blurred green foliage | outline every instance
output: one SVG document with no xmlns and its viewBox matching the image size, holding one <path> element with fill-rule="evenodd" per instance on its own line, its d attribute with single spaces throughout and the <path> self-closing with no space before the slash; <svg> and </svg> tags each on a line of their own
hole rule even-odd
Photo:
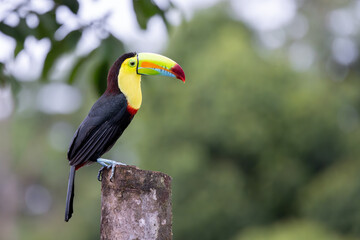
<svg viewBox="0 0 360 240">
<path fill-rule="evenodd" d="M 156 15 L 160 15 L 164 22 L 168 25 L 167 20 L 165 16 L 165 11 L 167 11 L 170 9 L 162 9 L 157 6 L 153 1 L 145 0 L 133 0 L 133 4 L 134 10 L 136 14 L 137 20 L 139 24 L 142 29 L 146 29 L 147 28 L 147 24 L 151 17 L 155 16 Z M 170 1 L 170 6 L 173 7 L 173 6 Z"/>
<path fill-rule="evenodd" d="M 174 235 L 179 239 L 229 239 L 242 229 L 255 225 L 269 224 L 285 219 L 299 218 L 318 220 L 326 224 L 328 228 L 344 233 L 358 234 L 358 224 L 360 192 L 357 162 L 358 151 L 353 147 L 359 139 L 358 123 L 348 129 L 344 126 L 353 120 L 345 109 L 356 109 L 358 104 L 358 81 L 335 82 L 325 79 L 324 75 L 313 73 L 297 73 L 291 70 L 285 60 L 267 61 L 258 56 L 251 46 L 250 34 L 241 23 L 230 20 L 226 15 L 216 12 L 199 14 L 191 23 L 181 25 L 172 38 L 167 55 L 180 61 L 187 74 L 186 86 L 168 83 L 164 92 L 164 83 L 159 81 L 149 86 L 144 79 L 145 99 L 141 115 L 149 128 L 145 128 L 140 146 L 144 167 L 168 172 L 174 179 Z M 314 239 L 331 239 L 332 234 L 305 222 L 281 225 L 276 228 L 283 233 L 274 233 L 272 238 L 267 238 L 267 234 L 244 235 L 241 239 L 295 239 L 295 232 L 305 232 Z M 187 48 L 181 47 L 187 41 Z M 339 235 L 332 239 L 342 239 Z"/>
<path fill-rule="evenodd" d="M 356 238 L 345 238 L 322 226 L 318 223 L 309 221 L 289 221 L 291 222 L 282 223 L 272 226 L 264 228 L 250 228 L 246 230 L 241 234 L 233 240 L 290 240 L 320 240 L 324 239 L 329 240 L 351 240 Z"/>
<path fill-rule="evenodd" d="M 177 61 L 186 72 L 186 84 L 167 79 L 154 80 L 143 78 L 143 105 L 133 122 L 109 154 L 110 158 L 135 164 L 142 168 L 167 172 L 173 179 L 173 223 L 174 239 L 286 240 L 290 239 L 349 240 L 360 238 L 360 179 L 359 174 L 360 134 L 358 110 L 360 106 L 359 83 L 359 73 L 354 67 L 357 63 L 349 67 L 347 77 L 342 81 L 332 81 L 324 69 L 299 73 L 292 70 L 286 58 L 276 52 L 264 57 L 255 46 L 252 32 L 241 23 L 230 18 L 222 5 L 195 15 L 194 19 L 175 28 L 165 55 Z M 79 57 L 66 81 L 81 88 L 86 102 L 78 113 L 70 115 L 47 115 L 35 110 L 29 114 L 18 112 L 12 117 L 10 122 L 0 126 L 1 139 L 0 152 L 10 160 L 11 169 L 15 174 L 21 192 L 32 183 L 42 184 L 51 191 L 53 206 L 45 215 L 31 215 L 22 201 L 13 218 L 15 239 L 99 239 L 100 199 L 100 186 L 96 179 L 98 167 L 92 166 L 78 172 L 76 181 L 75 214 L 67 225 L 63 220 L 68 168 L 65 157 L 66 150 L 55 150 L 49 140 L 49 132 L 55 122 L 70 123 L 74 131 L 106 84 L 105 77 L 112 62 L 124 49 L 123 44 L 110 34 L 100 46 L 87 55 Z M 50 50 L 44 69 L 44 80 L 54 60 L 75 47 L 81 30 L 69 34 L 60 45 L 62 50 L 54 49 Z M 162 14 L 157 6 L 152 2 L 134 0 L 134 7 L 140 26 L 144 28 L 153 14 Z M 319 19 L 310 12 L 306 1 L 301 10 L 311 18 Z M 327 50 L 319 44 L 315 50 L 320 53 Z M 75 13 L 79 7 L 75 5 L 67 6 Z M 45 31 L 47 36 L 55 33 L 53 28 Z M 51 11 L 43 16 L 49 19 L 53 17 Z M 60 2 L 56 4 L 73 4 L 73 1 Z M 19 35 L 24 33 L 8 29 Z"/>
</svg>

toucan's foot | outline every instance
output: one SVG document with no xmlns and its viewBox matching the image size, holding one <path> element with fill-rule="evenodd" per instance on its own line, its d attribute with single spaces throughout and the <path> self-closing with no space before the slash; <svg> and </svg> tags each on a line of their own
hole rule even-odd
<svg viewBox="0 0 360 240">
<path fill-rule="evenodd" d="M 101 179 L 102 172 L 105 167 L 109 169 L 111 166 L 111 172 L 110 181 L 112 181 L 114 174 L 114 170 L 116 165 L 120 165 L 125 166 L 126 164 L 119 162 L 111 160 L 100 158 L 99 159 L 98 157 L 97 162 L 103 166 L 99 171 L 98 176 L 98 180 L 101 181 L 102 177 Z"/>
</svg>

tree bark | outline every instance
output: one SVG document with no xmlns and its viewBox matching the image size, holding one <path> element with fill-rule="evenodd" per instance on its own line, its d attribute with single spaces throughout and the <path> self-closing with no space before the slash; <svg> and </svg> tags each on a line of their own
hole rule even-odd
<svg viewBox="0 0 360 240">
<path fill-rule="evenodd" d="M 171 177 L 163 173 L 144 170 L 139 169 L 133 166 L 116 166 L 114 175 L 112 181 L 110 181 L 111 170 L 105 169 L 102 174 L 101 221 L 101 240 L 116 239 L 120 240 L 145 239 L 154 239 L 163 240 L 172 239 L 172 220 L 171 197 Z"/>
</svg>

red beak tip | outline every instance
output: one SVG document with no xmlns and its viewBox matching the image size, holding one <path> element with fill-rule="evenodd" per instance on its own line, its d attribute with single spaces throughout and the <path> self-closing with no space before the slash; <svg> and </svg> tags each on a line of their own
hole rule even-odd
<svg viewBox="0 0 360 240">
<path fill-rule="evenodd" d="M 178 77 L 178 79 L 180 79 L 184 84 L 185 82 L 185 78 L 182 78 Z"/>
<path fill-rule="evenodd" d="M 181 68 L 179 64 L 176 64 L 175 66 L 171 68 L 172 73 L 176 76 L 176 78 L 180 79 L 181 81 L 185 82 L 185 74 L 182 68 Z"/>
</svg>

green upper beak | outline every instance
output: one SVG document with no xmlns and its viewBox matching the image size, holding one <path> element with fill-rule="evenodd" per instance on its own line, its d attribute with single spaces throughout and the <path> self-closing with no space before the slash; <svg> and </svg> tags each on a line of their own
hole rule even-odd
<svg viewBox="0 0 360 240">
<path fill-rule="evenodd" d="M 150 53 L 139 53 L 137 56 L 138 59 L 137 64 L 137 73 L 141 75 L 160 75 L 164 76 L 175 77 L 185 82 L 185 75 L 183 69 L 174 61 L 164 56 L 158 54 Z"/>
</svg>

